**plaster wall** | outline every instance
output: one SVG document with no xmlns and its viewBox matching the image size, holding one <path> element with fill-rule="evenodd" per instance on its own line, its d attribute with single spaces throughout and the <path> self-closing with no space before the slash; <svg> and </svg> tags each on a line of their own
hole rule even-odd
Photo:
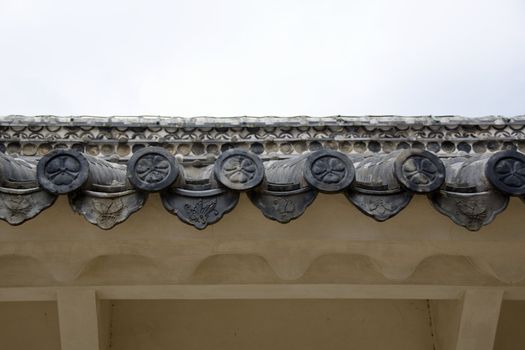
<svg viewBox="0 0 525 350">
<path fill-rule="evenodd" d="M 182 223 L 174 216 L 165 211 L 156 195 L 151 196 L 143 209 L 112 230 L 104 232 L 72 212 L 65 197 L 33 220 L 17 227 L 0 222 L 0 288 L 136 285 L 302 284 L 395 285 L 515 287 L 525 285 L 525 236 L 521 222 L 523 203 L 517 199 L 512 199 L 507 210 L 497 216 L 494 222 L 478 232 L 467 231 L 433 209 L 426 197 L 418 196 L 399 215 L 384 223 L 379 223 L 363 215 L 341 195 L 327 196 L 321 194 L 302 218 L 285 225 L 267 220 L 243 195 L 238 206 L 218 223 L 201 232 Z M 187 349 L 374 349 L 424 349 L 451 350 L 455 348 L 461 309 L 459 301 L 425 300 L 338 300 L 140 300 L 135 301 L 111 300 L 102 302 L 99 326 L 102 349 L 142 350 L 174 348 Z M 19 350 L 60 350 L 60 342 L 55 302 L 0 303 L 0 349 Z M 525 314 L 521 304 L 504 304 L 496 340 L 496 350 L 520 350 L 525 342 L 520 325 Z"/>
<path fill-rule="evenodd" d="M 429 320 L 427 301 L 355 300 L 207 300 L 203 301 L 112 301 L 104 305 L 103 318 L 109 318 L 101 321 L 102 349 L 128 350 L 195 349 L 243 349 L 331 349 L 372 349 L 387 348 L 397 350 L 432 350 L 433 340 Z M 48 302 L 0 303 L 0 349 L 21 350 L 60 350 L 56 304 Z"/>
<path fill-rule="evenodd" d="M 58 319 L 57 307 L 55 302 L 2 302 L 0 305 L 0 349 L 4 350 L 60 350 L 60 343 Z"/>
<path fill-rule="evenodd" d="M 494 222 L 477 232 L 467 231 L 433 209 L 426 197 L 416 196 L 404 211 L 387 222 L 379 223 L 362 214 L 341 195 L 329 196 L 321 195 L 302 217 L 286 225 L 267 220 L 243 195 L 238 206 L 218 223 L 200 231 L 183 223 L 164 209 L 156 195 L 151 196 L 143 209 L 112 230 L 101 230 L 70 210 L 66 198 L 61 197 L 56 204 L 31 221 L 15 227 L 0 221 L 0 286 L 99 285 L 115 284 L 240 283 L 390 283 L 472 285 L 523 285 L 525 280 L 525 237 L 521 220 L 524 205 L 519 199 L 512 199 L 507 210 L 497 216 Z"/>
<path fill-rule="evenodd" d="M 184 350 L 210 349 L 251 350 L 271 349 L 275 350 L 302 349 L 308 350 L 321 349 L 367 349 L 432 350 L 432 339 L 428 319 L 427 305 L 425 301 L 302 300 L 255 300 L 211 301 L 121 301 L 113 304 L 112 350 L 158 350 L 172 348 Z"/>
<path fill-rule="evenodd" d="M 503 301 L 495 344 L 495 350 L 520 350 L 525 348 L 525 301 Z"/>
</svg>

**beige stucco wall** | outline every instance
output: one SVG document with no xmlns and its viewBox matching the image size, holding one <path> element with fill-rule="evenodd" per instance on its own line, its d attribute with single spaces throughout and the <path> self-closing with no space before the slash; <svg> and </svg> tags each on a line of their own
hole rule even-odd
<svg viewBox="0 0 525 350">
<path fill-rule="evenodd" d="M 426 301 L 365 301 L 295 300 L 241 301 L 156 301 L 144 302 L 130 301 L 113 303 L 112 350 L 159 350 L 173 348 L 188 350 L 213 349 L 243 350 L 247 349 L 260 350 L 268 349 L 277 350 L 300 349 L 308 350 L 325 349 L 341 350 L 346 349 L 379 349 L 432 350 L 432 340 L 429 326 Z"/>
<path fill-rule="evenodd" d="M 0 349 L 13 350 L 60 350 L 60 343 L 57 308 L 55 302 L 2 302 L 0 305 Z"/>
<path fill-rule="evenodd" d="M 315 285 L 319 284 L 388 286 L 395 285 L 516 287 L 525 285 L 525 236 L 521 222 L 524 205 L 519 199 L 512 199 L 508 208 L 490 225 L 478 232 L 467 231 L 434 210 L 425 197 L 415 197 L 411 204 L 397 216 L 385 223 L 378 223 L 362 214 L 341 195 L 321 195 L 302 217 L 286 225 L 267 220 L 243 195 L 238 206 L 218 223 L 201 232 L 184 224 L 164 210 L 157 195 L 151 195 L 145 207 L 111 231 L 100 230 L 72 212 L 65 197 L 59 198 L 56 204 L 33 220 L 16 227 L 0 222 L 0 298 L 2 288 L 31 287 L 186 285 Z M 277 349 L 292 348 L 315 349 L 428 349 L 455 350 L 462 304 L 457 300 L 383 300 L 375 296 L 375 300 L 220 300 L 140 300 L 134 301 L 110 300 L 101 302 L 100 333 L 104 349 L 140 350 L 145 349 Z M 0 349 L 60 349 L 56 302 L 33 303 L 0 303 Z M 525 314 L 524 308 L 505 303 L 496 341 L 497 350 L 518 350 L 525 341 L 519 328 Z"/>
<path fill-rule="evenodd" d="M 455 349 L 455 344 L 460 307 L 457 301 L 393 300 L 204 300 L 198 301 L 137 300 L 133 301 L 109 301 L 101 303 L 101 350 L 157 350 L 174 348 L 183 350 L 220 349 L 313 349 L 374 349 L 413 350 L 435 349 L 442 350 Z M 0 306 L 0 348 L 12 350 L 60 350 L 57 308 L 55 302 L 2 302 Z M 505 301 L 503 305 L 494 350 L 521 350 L 525 341 L 523 326 L 525 319 L 525 301 Z"/>
<path fill-rule="evenodd" d="M 495 345 L 495 350 L 521 350 L 525 348 L 525 301 L 504 301 L 502 306 Z"/>
<path fill-rule="evenodd" d="M 426 197 L 416 197 L 404 211 L 387 222 L 378 223 L 362 214 L 341 195 L 321 195 L 300 219 L 285 225 L 268 220 L 243 196 L 238 206 L 220 222 L 203 231 L 199 231 L 181 222 L 163 208 L 158 197 L 153 194 L 143 209 L 112 230 L 104 231 L 88 223 L 69 208 L 66 198 L 61 197 L 55 205 L 36 218 L 20 226 L 12 226 L 0 221 L 0 285 L 64 285 L 182 283 L 402 283 L 494 285 L 503 284 L 522 285 L 525 278 L 525 238 L 521 221 L 524 205 L 519 199 L 512 199 L 507 210 L 497 216 L 495 221 L 478 232 L 467 231 L 433 209 Z"/>
<path fill-rule="evenodd" d="M 128 350 L 195 349 L 243 349 L 289 349 L 293 348 L 310 349 L 370 349 L 382 348 L 412 350 L 432 349 L 432 338 L 426 301 L 306 300 L 247 300 L 227 301 L 207 300 L 203 301 L 115 301 L 105 305 L 109 323 L 103 322 L 106 331 L 104 349 Z M 19 303 L 0 303 L 0 342 L 2 349 L 19 350 L 60 350 L 56 304 L 49 302 Z"/>
</svg>

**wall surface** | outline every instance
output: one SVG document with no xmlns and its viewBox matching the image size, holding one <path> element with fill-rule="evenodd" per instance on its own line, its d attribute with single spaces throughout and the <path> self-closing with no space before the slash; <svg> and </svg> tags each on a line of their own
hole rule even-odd
<svg viewBox="0 0 525 350">
<path fill-rule="evenodd" d="M 114 303 L 112 327 L 112 350 L 161 350 L 175 347 L 182 350 L 215 349 L 243 350 L 248 349 L 259 350 L 270 349 L 277 350 L 300 349 L 308 350 L 323 349 L 381 349 L 404 350 L 433 350 L 432 339 L 428 319 L 427 306 L 425 301 L 378 301 L 346 300 L 332 301 L 326 300 L 211 301 L 127 301 Z"/>
<path fill-rule="evenodd" d="M 495 350 L 522 350 L 525 346 L 525 301 L 504 301 L 502 307 L 498 329 L 495 344 Z"/>
<path fill-rule="evenodd" d="M 60 344 L 58 318 L 56 303 L 52 302 L 2 302 L 0 305 L 0 349 L 13 350 L 60 350 Z"/>
<path fill-rule="evenodd" d="M 333 349 L 454 350 L 461 339 L 477 339 L 472 334 L 487 335 L 486 348 L 473 345 L 462 350 L 489 350 L 497 327 L 496 350 L 515 350 L 523 348 L 521 324 L 525 313 L 521 304 L 503 304 L 501 320 L 498 325 L 499 306 L 490 304 L 509 296 L 524 300 L 525 254 L 525 236 L 521 222 L 524 205 L 519 199 L 512 199 L 507 210 L 497 216 L 492 224 L 475 233 L 465 230 L 434 210 L 424 196 L 415 197 L 405 210 L 387 222 L 379 223 L 363 215 L 341 195 L 320 195 L 303 217 L 285 225 L 268 220 L 243 195 L 238 206 L 218 223 L 201 232 L 182 223 L 163 208 L 157 195 L 151 195 L 143 209 L 112 230 L 103 231 L 72 212 L 65 197 L 37 218 L 17 227 L 0 222 L 0 300 L 21 299 L 16 303 L 0 303 L 0 349 L 19 350 L 100 350 L 91 348 L 77 349 L 61 348 L 55 302 L 36 302 L 28 300 L 56 300 L 57 291 L 77 288 L 90 290 L 101 299 L 98 324 L 88 327 L 99 331 L 100 349 L 134 350 L 187 349 Z M 250 286 L 252 295 L 260 285 L 283 287 L 267 301 L 263 292 L 254 300 L 244 300 L 243 295 Z M 183 291 L 173 297 L 171 287 L 201 287 L 202 300 L 179 300 L 201 298 Z M 492 316 L 487 320 L 483 311 L 463 305 L 484 305 L 484 299 Z M 480 288 L 491 294 L 467 296 L 463 291 Z M 328 291 L 310 301 L 315 286 Z M 79 306 L 79 314 L 89 310 L 89 303 Z M 233 286 L 226 298 L 222 287 Z M 347 290 L 350 300 L 340 296 Z"/>
<path fill-rule="evenodd" d="M 495 221 L 478 232 L 471 232 L 455 224 L 432 208 L 430 202 L 423 196 L 415 197 L 406 209 L 387 222 L 379 223 L 363 215 L 342 196 L 320 196 L 302 217 L 288 224 L 280 224 L 267 219 L 243 196 L 238 206 L 218 223 L 201 232 L 181 222 L 163 208 L 158 197 L 153 194 L 143 209 L 122 224 L 109 231 L 99 229 L 71 211 L 64 198 L 36 218 L 20 226 L 12 226 L 0 221 L 0 286 L 90 285 L 124 284 L 231 283 L 393 283 L 471 285 L 523 285 L 525 277 L 525 238 L 521 221 L 524 203 L 517 199 L 511 200 L 508 209 L 496 217 Z"/>
</svg>

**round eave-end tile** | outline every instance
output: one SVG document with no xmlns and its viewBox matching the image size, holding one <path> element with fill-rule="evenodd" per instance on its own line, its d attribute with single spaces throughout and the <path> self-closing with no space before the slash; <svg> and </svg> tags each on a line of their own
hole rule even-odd
<svg viewBox="0 0 525 350">
<path fill-rule="evenodd" d="M 322 150 L 311 153 L 307 158 L 305 164 L 304 177 L 309 184 L 320 191 L 325 192 L 341 192 L 350 186 L 355 177 L 355 169 L 349 157 L 339 152 L 327 150 Z"/>
<path fill-rule="evenodd" d="M 71 192 L 81 187 L 88 180 L 89 165 L 84 156 L 79 152 L 72 150 L 55 150 L 42 157 L 38 163 L 37 168 L 37 179 L 41 187 L 50 192 L 56 194 L 63 194 Z"/>
<path fill-rule="evenodd" d="M 253 189 L 261 183 L 264 177 L 264 166 L 261 159 L 251 153 L 241 150 L 233 149 L 223 152 L 218 158 L 215 163 L 214 172 L 216 179 L 223 185 L 231 189 L 243 191 Z"/>
<path fill-rule="evenodd" d="M 486 176 L 494 187 L 505 194 L 516 196 L 525 195 L 525 155 L 519 152 L 511 150 L 499 152 L 491 156 L 486 164 L 485 173 Z"/>
<path fill-rule="evenodd" d="M 446 172 L 443 162 L 435 155 L 427 151 L 417 150 L 406 150 L 397 157 L 394 168 L 394 175 L 401 185 L 408 190 L 417 193 L 430 193 L 440 188 L 444 184 Z"/>
<path fill-rule="evenodd" d="M 128 162 L 127 175 L 129 180 L 135 188 L 145 191 L 154 192 L 162 190 L 172 185 L 180 174 L 175 159 L 168 151 L 163 148 L 157 147 L 148 147 L 135 152 Z"/>
</svg>

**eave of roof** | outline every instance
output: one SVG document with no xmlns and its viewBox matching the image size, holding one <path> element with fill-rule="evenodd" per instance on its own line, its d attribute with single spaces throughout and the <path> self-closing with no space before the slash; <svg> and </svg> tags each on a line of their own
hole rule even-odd
<svg viewBox="0 0 525 350">
<path fill-rule="evenodd" d="M 33 116 L 9 115 L 0 117 L 0 126 L 87 126 L 110 127 L 174 127 L 183 128 L 206 127 L 259 127 L 270 126 L 279 127 L 290 126 L 294 127 L 301 126 L 309 127 L 322 126 L 446 126 L 469 125 L 525 125 L 525 115 L 521 115 L 509 117 L 503 116 L 468 117 L 449 115 L 434 116 L 430 115 L 410 116 L 383 115 L 379 116 L 341 116 L 343 115 L 320 117 L 298 116 L 287 117 L 267 116 L 246 116 L 218 118 L 205 116 L 188 118 L 172 116 L 67 116 L 55 116 L 49 115 Z"/>
<path fill-rule="evenodd" d="M 525 116 L 472 118 L 445 116 L 402 117 L 398 116 L 329 117 L 323 118 L 301 117 L 178 118 L 146 116 L 128 117 L 105 117 L 7 116 L 0 119 L 0 159 L 0 218 L 14 225 L 30 219 L 52 204 L 58 195 L 68 195 L 73 210 L 103 229 L 111 228 L 141 208 L 149 192 L 160 191 L 164 207 L 183 221 L 200 229 L 216 222 L 236 206 L 241 192 L 247 192 L 250 199 L 268 218 L 284 223 L 298 218 L 314 200 L 318 192 L 344 193 L 350 202 L 367 215 L 379 221 L 390 219 L 407 206 L 414 195 L 426 194 L 438 211 L 470 230 L 476 230 L 491 222 L 498 213 L 504 210 L 511 196 L 525 197 L 525 125 Z"/>
</svg>

